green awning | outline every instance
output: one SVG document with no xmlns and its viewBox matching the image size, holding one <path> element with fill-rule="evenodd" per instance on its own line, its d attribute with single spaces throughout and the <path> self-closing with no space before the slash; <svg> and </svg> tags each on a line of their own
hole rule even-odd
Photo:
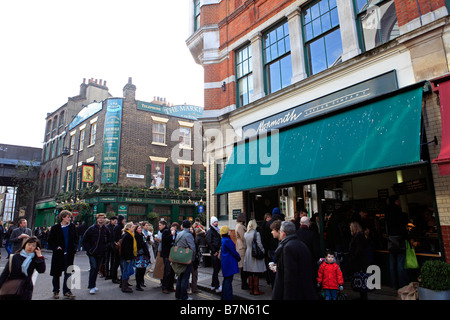
<svg viewBox="0 0 450 320">
<path fill-rule="evenodd" d="M 422 87 L 416 87 L 389 97 L 340 113 L 280 132 L 276 135 L 261 137 L 236 145 L 214 194 L 219 194 L 287 185 L 331 177 L 367 172 L 379 169 L 413 164 L 420 161 L 420 139 L 422 96 Z"/>
</svg>

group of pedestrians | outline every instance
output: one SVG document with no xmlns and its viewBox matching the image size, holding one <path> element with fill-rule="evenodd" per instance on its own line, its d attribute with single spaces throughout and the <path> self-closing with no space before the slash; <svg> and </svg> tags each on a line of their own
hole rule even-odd
<svg viewBox="0 0 450 320">
<path fill-rule="evenodd" d="M 343 290 L 344 277 L 340 267 L 336 260 L 334 252 L 327 251 L 325 257 L 321 258 L 321 253 L 318 229 L 306 214 L 300 216 L 297 225 L 292 221 L 286 221 L 277 207 L 272 212 L 265 217 L 264 222 L 259 231 L 255 220 L 250 220 L 246 226 L 246 217 L 244 213 L 238 214 L 235 231 L 236 237 L 236 245 L 229 239 L 229 226 L 222 226 L 219 230 L 216 217 L 211 217 L 211 227 L 208 231 L 208 246 L 210 247 L 213 265 L 213 272 L 211 288 L 216 287 L 219 279 L 215 277 L 219 271 L 214 262 L 216 256 L 220 256 L 223 279 L 222 288 L 222 299 L 233 299 L 231 283 L 234 275 L 240 273 L 242 289 L 249 290 L 252 295 L 265 294 L 259 290 L 259 279 L 267 271 L 266 278 L 272 289 L 272 300 L 316 300 L 322 292 L 326 300 L 336 300 L 337 293 Z M 364 234 L 356 221 L 351 224 L 351 244 L 349 250 L 349 262 L 352 266 L 352 270 L 362 270 L 367 266 L 367 262 L 364 258 Z M 256 256 L 255 247 L 266 254 L 264 258 Z M 221 248 L 217 247 L 217 235 L 221 236 Z"/>
</svg>

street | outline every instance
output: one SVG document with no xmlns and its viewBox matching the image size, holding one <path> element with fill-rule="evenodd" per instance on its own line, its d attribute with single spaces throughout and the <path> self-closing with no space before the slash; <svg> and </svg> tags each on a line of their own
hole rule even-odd
<svg viewBox="0 0 450 320">
<path fill-rule="evenodd" d="M 78 252 L 75 257 L 75 264 L 80 270 L 81 281 L 77 283 L 81 284 L 80 288 L 76 288 L 72 289 L 72 293 L 76 296 L 76 300 L 175 300 L 175 293 L 163 294 L 161 289 L 158 286 L 161 280 L 152 278 L 148 273 L 145 277 L 145 286 L 144 291 L 136 291 L 134 276 L 131 277 L 129 282 L 133 285 L 133 293 L 123 293 L 120 289 L 118 284 L 114 284 L 111 280 L 105 280 L 99 277 L 97 279 L 97 286 L 99 290 L 96 294 L 91 295 L 87 289 L 89 269 L 89 265 L 88 258 L 84 252 Z M 50 273 L 51 258 L 52 254 L 49 250 L 43 250 L 43 254 L 46 262 L 46 272 L 43 274 L 38 274 L 35 281 L 33 296 L 33 300 L 54 300 L 52 290 L 52 278 L 49 273 Z M 203 290 L 201 293 L 189 295 L 194 300 L 220 300 L 220 295 L 211 293 Z M 7 253 L 5 249 L 1 247 L 2 258 L 0 261 L 0 272 L 2 272 L 7 261 Z M 67 300 L 63 298 L 61 289 L 59 300 Z M 62 284 L 63 277 L 60 278 L 61 288 Z"/>
</svg>

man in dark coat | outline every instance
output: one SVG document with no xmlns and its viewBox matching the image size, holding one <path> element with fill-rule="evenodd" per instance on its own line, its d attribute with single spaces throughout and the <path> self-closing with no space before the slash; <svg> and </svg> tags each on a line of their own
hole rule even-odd
<svg viewBox="0 0 450 320">
<path fill-rule="evenodd" d="M 279 240 L 273 237 L 271 227 L 272 223 L 278 220 L 284 221 L 284 216 L 278 207 L 275 207 L 272 211 L 272 218 L 264 225 L 263 234 L 263 239 L 265 239 L 264 249 L 267 253 L 267 263 L 276 262 L 275 257 L 275 252 L 279 244 Z M 269 281 L 273 289 L 274 279 L 274 273 L 268 273 Z"/>
<path fill-rule="evenodd" d="M 64 272 L 63 289 L 64 298 L 74 299 L 75 297 L 67 286 L 67 280 L 71 274 L 67 272 L 67 268 L 73 265 L 78 242 L 78 237 L 75 225 L 71 223 L 72 213 L 66 209 L 60 212 L 58 217 L 61 222 L 53 226 L 50 231 L 48 238 L 48 243 L 49 247 L 53 252 L 51 264 L 50 274 L 53 278 L 52 282 L 53 286 L 53 296 L 55 299 L 59 299 L 60 284 L 60 279 L 62 272 Z"/>
<path fill-rule="evenodd" d="M 173 244 L 174 237 L 176 234 L 176 230 L 172 230 L 167 226 L 167 222 L 163 220 L 159 222 L 159 228 L 162 235 L 161 239 L 161 251 L 160 255 L 164 260 L 164 273 L 162 281 L 162 292 L 166 294 L 170 293 L 170 291 L 176 291 L 173 287 L 175 276 L 174 272 L 170 264 L 169 256 L 170 254 L 170 250 Z"/>
<path fill-rule="evenodd" d="M 320 245 L 320 240 L 318 234 L 313 231 L 309 229 L 310 223 L 310 217 L 303 216 L 300 220 L 300 224 L 299 228 L 296 232 L 297 237 L 309 248 L 312 258 L 311 260 L 312 264 L 312 276 L 314 284 L 316 284 L 318 268 L 318 264 L 317 263 L 321 256 Z"/>
<path fill-rule="evenodd" d="M 208 246 L 210 250 L 211 258 L 213 269 L 212 279 L 211 286 L 211 290 L 215 290 L 217 293 L 221 292 L 220 282 L 218 276 L 221 266 L 221 262 L 218 257 L 219 251 L 221 247 L 221 237 L 219 233 L 220 229 L 218 227 L 218 220 L 216 217 L 212 216 L 210 220 L 211 224 L 209 229 L 206 234 L 206 241 Z"/>
<path fill-rule="evenodd" d="M 86 231 L 83 237 L 83 246 L 88 256 L 90 265 L 88 289 L 90 289 L 90 294 L 94 294 L 99 290 L 96 286 L 96 282 L 98 271 L 104 255 L 106 251 L 107 244 L 109 243 L 110 233 L 104 224 L 106 216 L 104 213 L 99 213 L 97 216 L 97 223 L 89 227 Z"/>
<path fill-rule="evenodd" d="M 280 230 L 280 243 L 275 253 L 275 257 L 277 262 L 276 267 L 276 273 L 275 280 L 272 292 L 272 300 L 316 300 L 316 295 L 311 275 L 312 271 L 311 256 L 309 249 L 295 234 L 296 231 L 294 223 L 290 221 L 283 221 Z"/>
</svg>

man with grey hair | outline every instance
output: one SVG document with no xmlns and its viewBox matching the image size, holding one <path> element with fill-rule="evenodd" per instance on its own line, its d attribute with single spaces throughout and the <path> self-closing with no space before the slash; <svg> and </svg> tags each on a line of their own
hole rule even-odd
<svg viewBox="0 0 450 320">
<path fill-rule="evenodd" d="M 321 256 L 319 235 L 313 231 L 309 228 L 310 224 L 310 217 L 303 216 L 300 221 L 300 228 L 296 232 L 297 237 L 307 246 L 310 251 L 312 258 L 311 262 L 312 264 L 312 271 L 313 283 L 316 288 L 318 267 L 317 262 Z"/>
<path fill-rule="evenodd" d="M 316 295 L 312 278 L 312 259 L 311 254 L 308 248 L 296 235 L 296 229 L 294 223 L 290 221 L 282 221 L 280 229 L 280 243 L 275 253 L 276 267 L 276 272 L 275 281 L 272 293 L 272 300 L 316 300 Z"/>
</svg>

